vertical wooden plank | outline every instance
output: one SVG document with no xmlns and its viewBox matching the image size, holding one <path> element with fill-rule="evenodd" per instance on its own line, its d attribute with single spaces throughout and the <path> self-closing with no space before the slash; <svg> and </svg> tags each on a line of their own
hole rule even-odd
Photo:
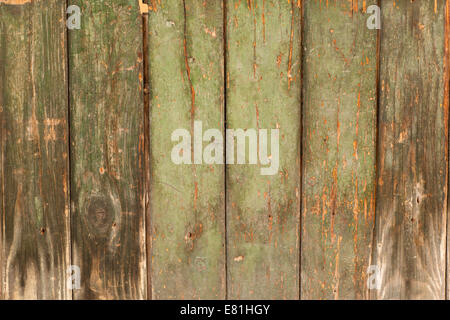
<svg viewBox="0 0 450 320">
<path fill-rule="evenodd" d="M 444 33 L 445 0 L 433 1 L 419 0 L 414 2 L 404 1 L 382 1 L 382 19 L 380 65 L 379 160 L 380 158 L 377 203 L 377 214 L 374 261 L 381 271 L 382 288 L 373 294 L 380 299 L 445 299 L 445 257 L 447 194 L 447 157 L 448 93 L 443 94 L 449 78 L 444 73 L 445 46 Z"/>
<path fill-rule="evenodd" d="M 275 165 L 276 156 L 271 146 L 270 129 L 279 129 L 279 167 L 274 167 L 274 175 L 262 175 L 261 168 L 265 167 L 259 160 L 257 165 L 227 164 L 227 216 L 228 298 L 233 299 L 299 299 L 300 166 L 301 50 L 301 1 L 277 1 L 273 0 L 253 1 L 232 0 L 227 2 L 227 114 L 227 129 L 268 129 L 268 154 L 272 154 L 271 163 Z M 258 145 L 258 154 L 263 146 Z M 232 149 L 226 149 L 229 156 Z"/>
<path fill-rule="evenodd" d="M 446 0 L 445 13 L 445 54 L 444 75 L 445 73 L 444 83 L 445 90 L 444 93 L 444 107 L 447 111 L 450 106 L 450 1 Z M 445 299 L 449 300 L 450 295 L 449 278 L 450 268 L 448 264 L 448 260 L 450 257 L 450 240 L 448 232 L 448 228 L 450 215 L 448 213 L 449 204 L 450 200 L 448 194 L 448 188 L 447 190 L 447 210 L 446 233 L 446 272 L 446 288 Z M 447 135 L 447 160 L 448 162 L 449 139 L 448 132 Z M 447 183 L 450 184 L 448 177 L 448 171 L 447 172 Z M 446 168 L 449 170 L 450 162 Z M 448 117 L 447 119 L 447 129 L 448 127 Z"/>
<path fill-rule="evenodd" d="M 71 0 L 68 4 L 80 6 L 82 14 L 81 30 L 70 30 L 69 38 L 71 134 L 72 183 L 73 261 L 81 270 L 81 289 L 73 292 L 76 299 L 141 299 L 146 297 L 146 269 L 144 212 L 143 199 L 144 142 L 143 61 L 142 19 L 137 1 L 131 0 L 103 1 Z"/>
<path fill-rule="evenodd" d="M 369 30 L 366 25 L 367 18 L 366 9 L 377 1 L 316 1 L 305 2 L 304 63 L 304 81 L 303 180 L 302 245 L 302 282 L 301 299 L 367 299 L 366 274 L 370 259 L 375 206 L 376 114 L 376 66 L 377 30 Z"/>
<path fill-rule="evenodd" d="M 220 164 L 175 164 L 171 158 L 172 148 L 179 143 L 171 140 L 172 133 L 180 128 L 193 138 L 187 142 L 191 148 L 185 147 L 178 155 L 185 155 L 193 163 L 192 149 L 195 121 L 202 122 L 203 130 L 216 129 L 222 133 L 224 125 L 223 50 L 223 18 L 222 0 L 206 1 L 186 0 L 182 1 L 151 1 L 149 17 L 150 111 L 150 142 L 151 152 L 150 205 L 152 241 L 152 293 L 154 299 L 223 299 L 225 295 L 224 165 Z"/>
<path fill-rule="evenodd" d="M 1 209 L 2 249 L 0 261 L 2 272 L 2 291 L 4 299 L 71 299 L 71 294 L 66 285 L 66 272 L 70 262 L 70 233 L 69 190 L 67 76 L 65 22 L 65 2 L 60 0 L 36 1 L 11 1 L 1 0 L 0 5 L 0 114 L 1 148 L 1 188 L 2 202 Z"/>
</svg>

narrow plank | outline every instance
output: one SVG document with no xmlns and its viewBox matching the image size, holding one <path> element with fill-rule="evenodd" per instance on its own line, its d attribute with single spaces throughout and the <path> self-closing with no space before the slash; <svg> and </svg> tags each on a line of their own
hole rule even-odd
<svg viewBox="0 0 450 320">
<path fill-rule="evenodd" d="M 152 295 L 154 299 L 225 299 L 225 255 L 224 166 L 220 164 L 176 164 L 171 160 L 172 149 L 179 143 L 170 139 L 176 129 L 183 129 L 193 138 L 195 121 L 202 121 L 203 132 L 209 129 L 217 129 L 222 133 L 224 128 L 223 47 L 223 18 L 222 0 L 206 1 L 186 0 L 182 1 L 152 1 L 149 14 L 150 114 L 150 147 L 151 159 L 150 198 L 152 262 Z M 189 161 L 194 160 L 186 146 L 178 155 L 186 155 Z M 194 141 L 189 141 L 191 147 Z"/>
<path fill-rule="evenodd" d="M 367 270 L 370 260 L 375 208 L 376 119 L 377 31 L 366 28 L 366 8 L 377 1 L 356 2 L 352 1 L 315 1 L 305 3 L 304 61 L 303 150 L 303 189 L 301 279 L 301 299 L 367 299 Z"/>
<path fill-rule="evenodd" d="M 446 78 L 444 80 L 445 84 L 444 101 L 444 107 L 447 111 L 450 106 L 450 1 L 446 1 L 445 14 L 445 56 L 444 73 Z M 450 200 L 447 192 L 447 216 L 446 237 L 447 239 L 446 248 L 446 294 L 445 298 L 448 300 L 450 296 L 449 278 L 450 268 L 448 264 L 448 260 L 450 257 L 450 249 L 449 245 L 450 243 L 450 239 L 448 233 L 448 228 L 450 216 L 448 213 L 449 203 Z M 447 135 L 447 153 L 449 148 L 449 138 Z M 448 117 L 447 119 L 447 128 L 448 126 Z M 447 181 L 448 179 L 448 171 L 447 173 Z M 447 182 L 450 184 L 450 181 Z"/>
<path fill-rule="evenodd" d="M 262 175 L 261 169 L 267 167 L 258 160 L 258 165 L 250 165 L 248 155 L 245 165 L 227 164 L 227 216 L 228 298 L 233 299 L 299 299 L 300 162 L 301 56 L 301 1 L 277 1 L 273 0 L 255 1 L 232 0 L 227 2 L 227 113 L 227 129 L 268 129 L 268 154 L 272 156 L 271 163 L 274 167 L 274 175 Z M 275 167 L 276 153 L 272 147 L 271 129 L 279 129 L 279 167 Z M 227 156 L 231 156 L 231 149 L 227 147 Z M 258 153 L 264 147 L 262 143 L 258 148 Z"/>
<path fill-rule="evenodd" d="M 372 294 L 377 299 L 445 299 L 445 257 L 447 194 L 447 159 L 448 93 L 444 94 L 448 81 L 448 76 L 444 74 L 445 40 L 445 0 L 433 1 L 419 0 L 414 2 L 400 1 L 383 1 L 380 58 L 379 156 L 376 230 L 374 262 L 381 270 L 381 289 Z"/>
<path fill-rule="evenodd" d="M 138 1 L 130 0 L 104 1 L 70 0 L 68 4 L 80 6 L 82 14 L 81 30 L 70 30 L 69 37 L 71 136 L 71 168 L 72 178 L 71 189 L 72 199 L 73 261 L 81 270 L 81 290 L 74 290 L 74 299 L 146 299 L 146 262 L 144 200 L 144 113 L 142 21 Z"/>
<path fill-rule="evenodd" d="M 0 261 L 2 273 L 1 290 L 4 299 L 71 299 L 71 292 L 66 285 L 66 272 L 70 263 L 70 236 L 68 138 L 67 71 L 65 20 L 65 3 L 59 0 L 37 1 L 2 1 L 0 3 L 0 76 L 1 188 L 1 238 L 2 248 Z"/>
</svg>

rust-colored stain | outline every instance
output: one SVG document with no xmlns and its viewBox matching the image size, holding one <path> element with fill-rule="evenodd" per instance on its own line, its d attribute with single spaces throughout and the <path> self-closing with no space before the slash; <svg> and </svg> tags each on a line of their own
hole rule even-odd
<svg viewBox="0 0 450 320">
<path fill-rule="evenodd" d="M 183 48 L 185 65 L 186 73 L 188 80 L 190 88 L 191 94 L 191 133 L 192 135 L 194 131 L 195 111 L 196 107 L 195 106 L 195 91 L 191 77 L 191 71 L 189 61 L 190 57 L 188 56 L 187 41 L 187 9 L 186 5 L 185 0 L 183 0 L 184 18 L 184 28 L 183 33 L 184 31 L 183 40 Z"/>
<path fill-rule="evenodd" d="M 265 44 L 266 40 L 266 30 L 265 13 L 265 0 L 263 0 L 262 5 L 262 18 L 263 32 L 262 30 L 263 34 L 263 41 Z"/>
<path fill-rule="evenodd" d="M 288 80 L 288 90 L 290 90 L 292 78 L 292 60 L 293 48 L 294 28 L 294 19 L 295 15 L 294 10 L 294 5 L 292 1 L 291 24 L 290 38 L 289 47 L 289 53 L 288 70 L 287 74 Z"/>
<path fill-rule="evenodd" d="M 161 0 L 151 0 L 151 4 L 149 4 L 148 9 L 154 12 L 157 12 L 158 10 L 157 4 L 156 1 L 158 1 L 158 4 L 161 5 Z"/>
</svg>

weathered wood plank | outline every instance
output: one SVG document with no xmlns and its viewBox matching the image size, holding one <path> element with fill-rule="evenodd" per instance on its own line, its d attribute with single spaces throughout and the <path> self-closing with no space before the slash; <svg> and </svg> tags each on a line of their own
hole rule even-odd
<svg viewBox="0 0 450 320">
<path fill-rule="evenodd" d="M 227 215 L 228 297 L 232 299 L 298 299 L 299 295 L 300 164 L 301 54 L 301 14 L 300 1 L 242 1 L 234 0 L 227 3 L 227 114 L 227 129 L 268 129 L 268 154 L 272 156 L 271 163 L 274 167 L 274 175 L 262 175 L 261 169 L 267 166 L 258 161 L 258 165 L 227 165 Z M 279 168 L 275 165 L 277 157 L 272 147 L 271 129 L 279 129 Z M 264 146 L 258 145 L 258 154 Z M 227 155 L 231 155 L 231 150 L 227 148 Z"/>
<path fill-rule="evenodd" d="M 414 2 L 406 1 L 382 1 L 382 21 L 380 59 L 379 163 L 377 203 L 377 213 L 374 262 L 381 270 L 381 289 L 374 292 L 374 297 L 381 299 L 445 299 L 445 257 L 447 194 L 447 157 L 448 93 L 444 95 L 445 88 L 448 84 L 448 77 L 444 73 L 445 42 L 444 33 L 445 0 L 433 1 L 419 0 Z"/>
<path fill-rule="evenodd" d="M 59 0 L 37 1 L 2 1 L 0 3 L 0 108 L 1 156 L 1 238 L 2 248 L 0 260 L 2 273 L 1 289 L 4 299 L 71 299 L 71 292 L 66 285 L 66 272 L 70 262 L 70 236 L 68 138 L 67 71 L 65 20 L 65 3 Z"/>
<path fill-rule="evenodd" d="M 131 0 L 104 1 L 70 0 L 69 5 L 78 5 L 82 11 L 81 30 L 70 30 L 69 37 L 71 136 L 71 168 L 72 178 L 71 189 L 72 199 L 73 261 L 81 270 L 81 289 L 73 292 L 76 299 L 146 299 L 146 259 L 144 215 L 144 119 L 142 19 L 137 1 Z"/>
<path fill-rule="evenodd" d="M 150 196 L 152 263 L 152 294 L 154 299 L 220 299 L 225 297 L 225 255 L 224 166 L 220 164 L 175 164 L 171 158 L 172 149 L 178 142 L 170 140 L 174 130 L 183 129 L 193 138 L 195 121 L 202 121 L 203 130 L 216 129 L 222 132 L 224 127 L 223 48 L 223 18 L 222 0 L 208 1 L 186 0 L 182 1 L 152 1 L 149 14 L 150 114 L 150 131 L 151 163 Z M 178 155 L 185 155 L 189 161 L 193 161 L 190 150 L 194 142 L 189 139 L 188 144 Z"/>
<path fill-rule="evenodd" d="M 301 272 L 302 283 L 301 299 L 367 299 L 366 274 L 370 259 L 375 207 L 376 114 L 376 66 L 377 30 L 369 30 L 366 26 L 366 7 L 377 1 L 354 2 L 350 1 L 314 1 L 305 2 L 304 62 L 303 151 L 302 243 Z"/>
<path fill-rule="evenodd" d="M 445 84 L 444 97 L 444 107 L 447 111 L 450 106 L 450 1 L 447 0 L 445 8 L 445 49 L 445 54 L 444 73 L 446 78 L 444 80 Z M 446 295 L 445 297 L 448 301 L 450 298 L 450 289 L 449 285 L 450 280 L 449 276 L 450 272 L 450 268 L 448 264 L 448 260 L 450 257 L 450 238 L 448 232 L 448 228 L 450 216 L 448 212 L 449 204 L 450 200 L 448 194 L 448 188 L 447 191 L 447 220 L 446 235 L 447 241 L 446 246 Z M 449 148 L 449 137 L 447 134 L 447 151 L 447 155 Z M 449 185 L 450 181 L 448 181 L 448 170 L 447 173 L 447 179 Z M 447 128 L 448 126 L 448 113 L 447 115 Z M 449 168 L 447 166 L 447 171 Z"/>
</svg>

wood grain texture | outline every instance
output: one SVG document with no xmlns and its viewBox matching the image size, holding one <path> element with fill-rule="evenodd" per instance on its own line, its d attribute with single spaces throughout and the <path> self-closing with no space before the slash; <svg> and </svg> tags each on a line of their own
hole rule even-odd
<svg viewBox="0 0 450 320">
<path fill-rule="evenodd" d="M 357 2 L 353 1 L 314 1 L 305 2 L 304 60 L 303 151 L 302 241 L 301 274 L 301 299 L 367 299 L 366 272 L 370 259 L 375 207 L 376 112 L 376 65 L 377 31 L 366 28 L 366 21 L 369 16 L 364 10 L 376 1 Z"/>
<path fill-rule="evenodd" d="M 450 106 L 450 1 L 446 0 L 445 11 L 445 40 L 444 38 L 445 48 L 444 73 L 445 74 L 444 85 L 444 107 L 447 111 Z M 450 277 L 449 279 L 450 268 L 448 264 L 448 260 L 450 257 L 450 238 L 448 232 L 448 228 L 450 216 L 448 212 L 449 204 L 450 200 L 448 194 L 448 186 L 450 182 L 448 178 L 448 170 L 447 173 L 447 213 L 446 236 L 447 239 L 446 244 L 446 292 L 445 299 L 448 300 L 450 296 L 450 289 L 449 285 Z M 449 148 L 449 137 L 447 134 L 447 155 Z M 447 128 L 448 126 L 448 113 L 447 115 Z M 449 167 L 446 168 L 449 170 Z"/>
<path fill-rule="evenodd" d="M 68 4 L 78 5 L 82 10 L 81 30 L 70 30 L 69 36 L 71 135 L 71 193 L 72 199 L 73 261 L 81 270 L 81 290 L 74 290 L 74 299 L 146 299 L 146 259 L 144 215 L 144 117 L 142 19 L 137 1 L 131 0 L 103 1 L 72 0 Z"/>
<path fill-rule="evenodd" d="M 450 104 L 450 0 L 305 0 L 145 0 L 41 0 L 0 0 L 0 299 L 444 299 L 450 296 L 448 216 L 448 115 Z M 236 137 L 225 136 L 226 129 L 256 130 L 257 156 L 264 154 L 264 142 L 257 130 L 268 129 L 269 164 L 277 163 L 270 130 L 279 129 L 279 163 L 274 175 L 263 175 L 261 170 L 269 166 L 259 159 L 252 165 L 246 148 L 245 164 L 206 163 L 202 152 L 214 144 L 216 160 L 240 152 L 220 149 Z M 66 31 L 66 5 L 81 7 L 81 29 Z M 381 5 L 382 30 L 367 29 L 368 6 Z M 67 284 L 71 264 L 81 268 L 81 289 L 70 290 Z M 380 269 L 380 290 L 368 288 L 369 266 Z M 191 136 L 184 148 L 173 153 L 178 142 L 172 135 L 177 128 Z M 202 135 L 210 128 L 223 135 L 222 141 Z M 174 164 L 173 155 L 185 158 L 196 164 Z M 198 137 L 194 133 L 201 120 L 202 131 Z M 200 143 L 203 149 L 196 155 L 191 153 Z"/>
<path fill-rule="evenodd" d="M 150 116 L 151 176 L 150 180 L 151 250 L 152 294 L 154 299 L 223 299 L 225 295 L 225 257 L 224 166 L 220 164 L 175 164 L 171 158 L 172 148 L 179 143 L 171 141 L 173 130 L 184 129 L 194 138 L 194 121 L 202 121 L 203 130 L 216 129 L 222 132 L 224 128 L 223 47 L 223 16 L 222 1 L 217 0 L 211 1 L 186 0 L 182 1 L 152 1 L 149 14 Z M 189 142 L 190 148 L 183 149 L 179 155 L 186 154 L 192 160 L 189 150 L 193 143 Z M 204 149 L 208 142 L 203 142 Z"/>
<path fill-rule="evenodd" d="M 1 210 L 1 252 L 0 261 L 2 273 L 1 290 L 3 299 L 71 299 L 71 293 L 66 284 L 66 272 L 70 262 L 70 237 L 68 137 L 67 74 L 65 24 L 65 3 L 57 0 L 49 0 L 45 2 L 36 1 L 32 3 L 12 5 L 0 3 L 0 108 Z"/>
<path fill-rule="evenodd" d="M 445 262 L 448 159 L 447 153 L 448 93 L 443 95 L 449 79 L 444 73 L 445 42 L 444 31 L 445 1 L 429 1 L 421 0 L 412 2 L 402 1 L 383 1 L 380 60 L 379 163 L 377 205 L 377 214 L 374 262 L 381 270 L 382 283 L 380 291 L 374 291 L 374 297 L 381 299 L 445 299 Z"/>
<path fill-rule="evenodd" d="M 279 168 L 274 175 L 261 175 L 261 162 L 256 165 L 227 165 L 227 216 L 228 298 L 233 299 L 299 299 L 300 168 L 301 50 L 301 1 L 227 1 L 227 108 L 227 129 L 267 129 L 270 137 L 270 129 L 279 129 Z M 272 154 L 271 139 L 268 137 L 268 154 Z"/>
</svg>

